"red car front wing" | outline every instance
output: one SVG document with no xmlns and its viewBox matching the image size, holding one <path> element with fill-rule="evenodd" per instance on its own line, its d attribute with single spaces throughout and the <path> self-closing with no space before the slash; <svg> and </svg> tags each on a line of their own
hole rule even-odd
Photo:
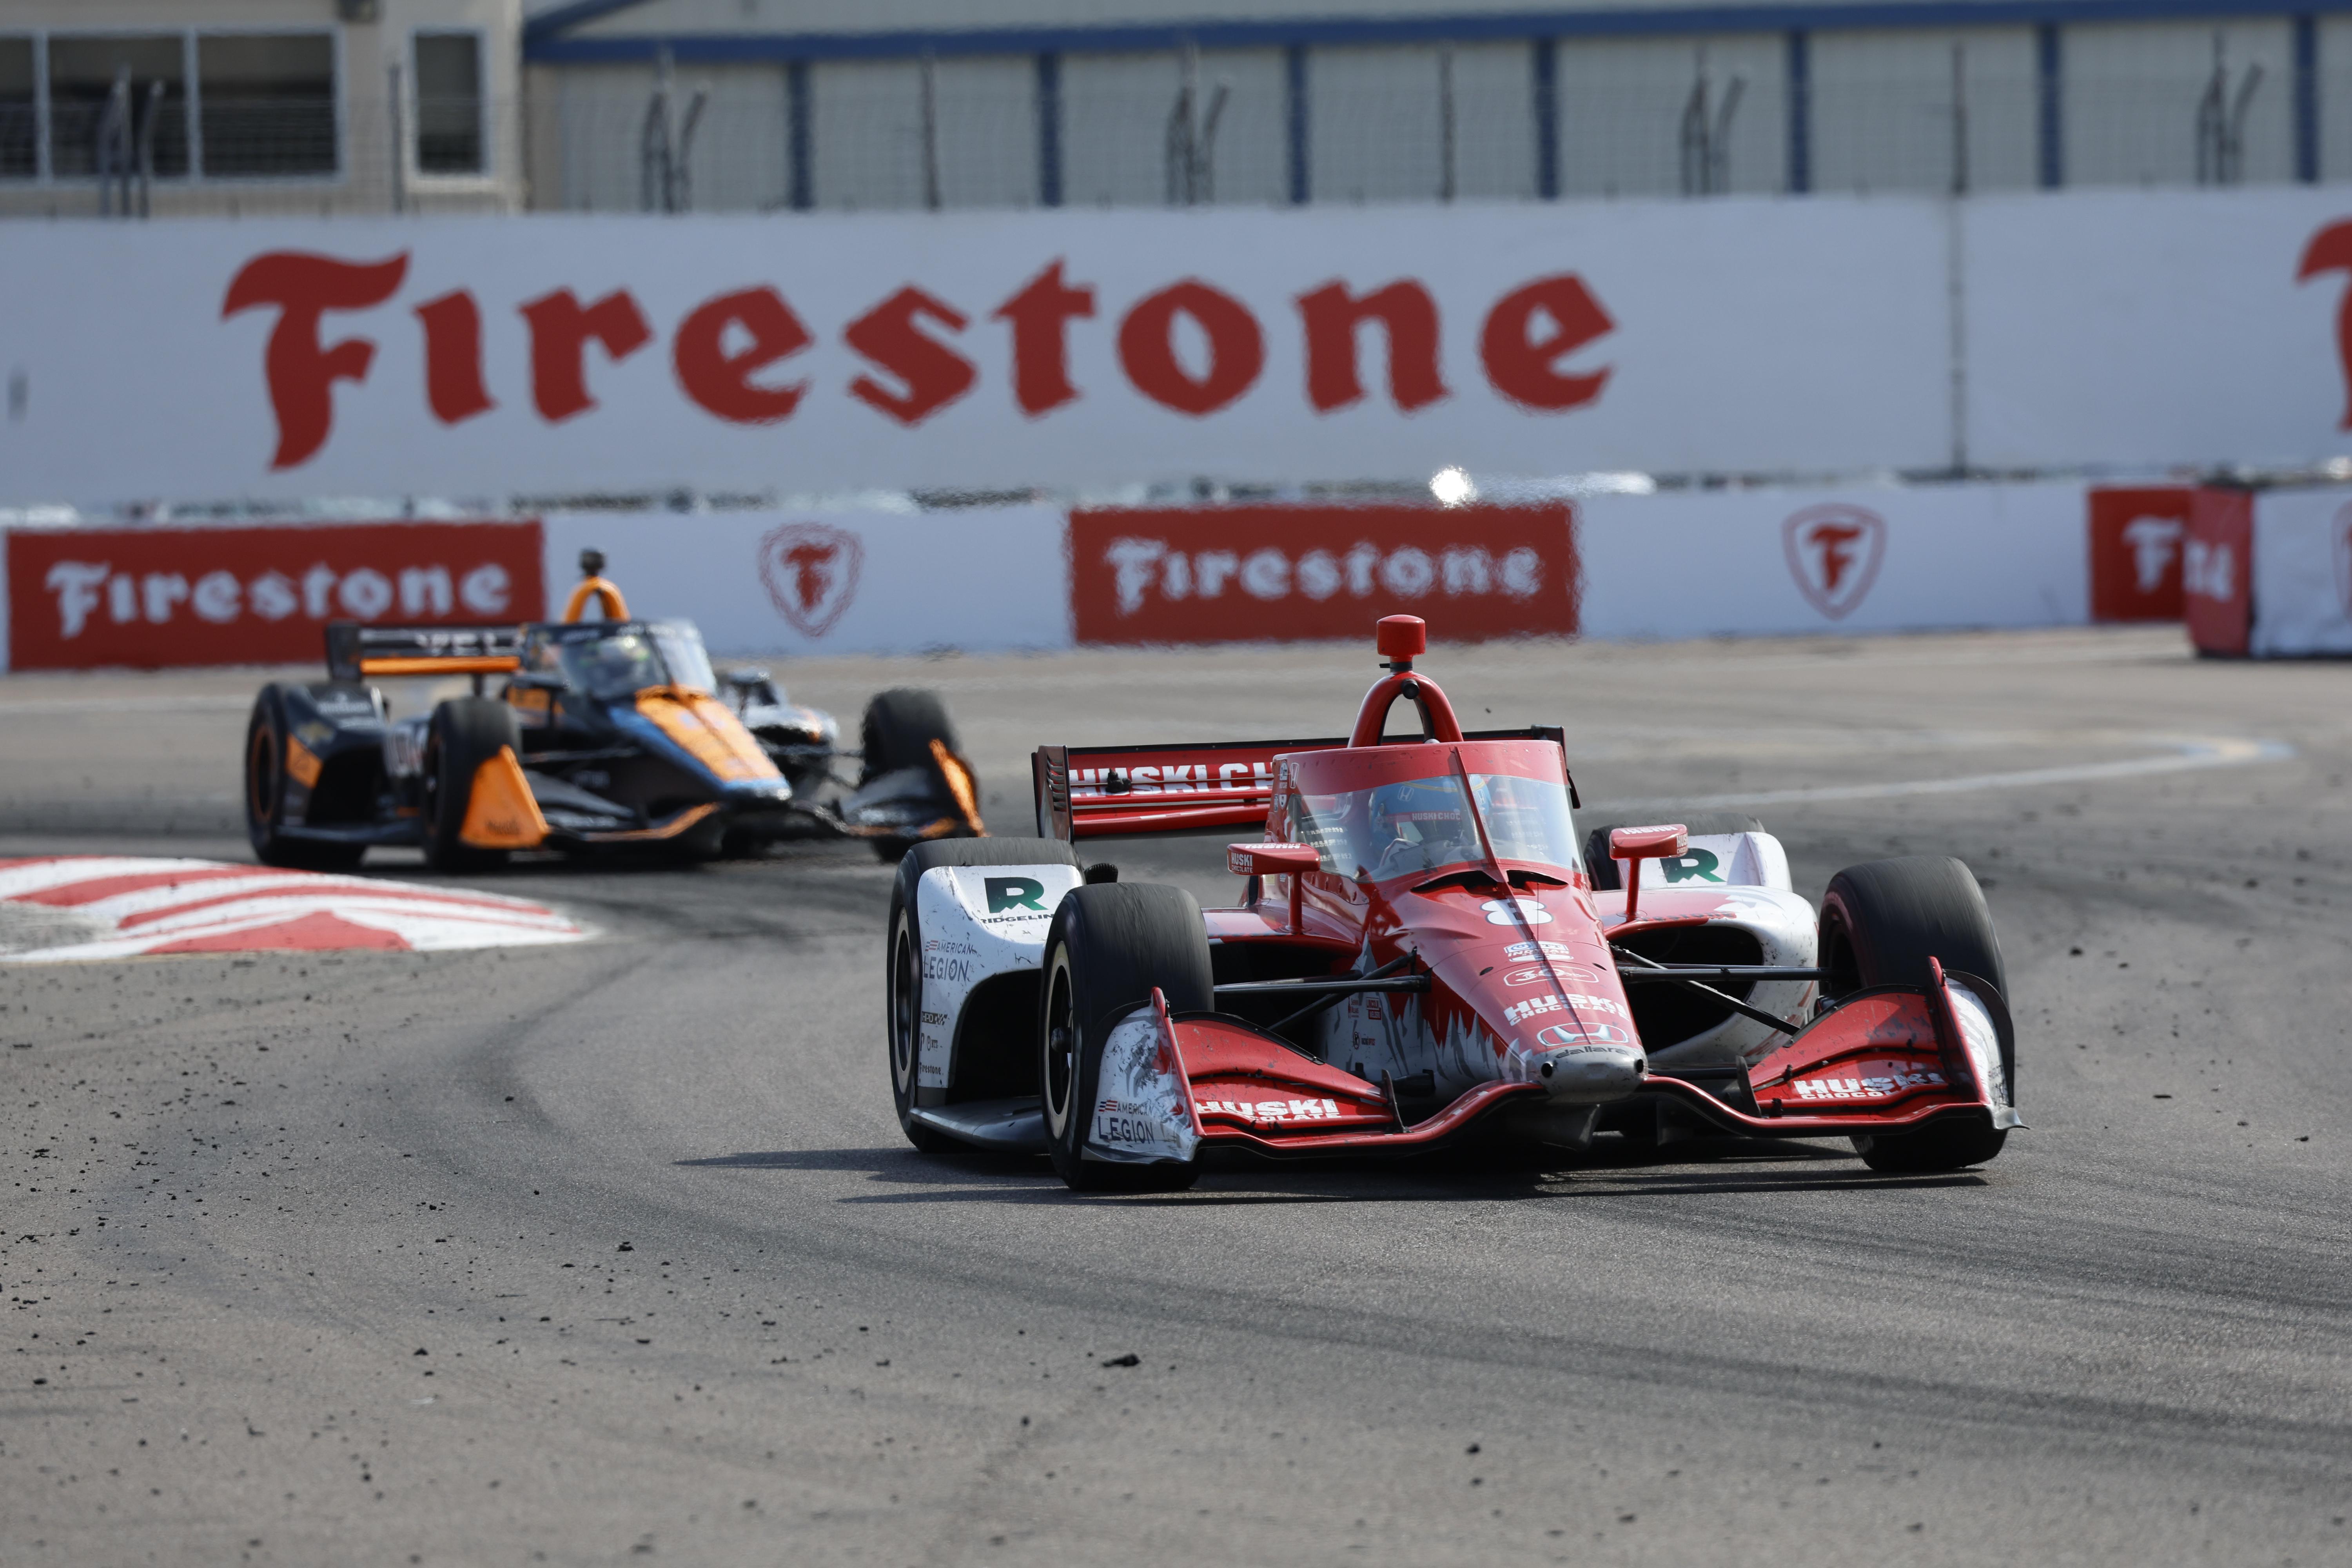
<svg viewBox="0 0 2352 1568">
<path fill-rule="evenodd" d="M 1635 1094 L 1680 1105 L 1728 1134 L 1782 1138 L 1901 1133 L 1944 1117 L 1986 1115 L 1999 1127 L 2021 1125 L 2008 1100 L 2006 1008 L 1989 984 L 1946 972 L 1931 961 L 1931 987 L 1877 987 L 1846 997 L 1750 1069 L 1756 1112 L 1747 1112 L 1693 1083 L 1664 1074 L 1646 1075 Z M 1391 1083 L 1374 1083 L 1324 1063 L 1242 1020 L 1216 1013 L 1171 1014 L 1157 990 L 1150 1000 L 1162 1040 L 1161 1068 L 1173 1079 L 1201 1147 L 1241 1147 L 1275 1157 L 1410 1152 L 1452 1142 L 1506 1105 L 1547 1099 L 1542 1084 L 1496 1080 L 1479 1084 L 1426 1119 L 1408 1122 Z"/>
</svg>

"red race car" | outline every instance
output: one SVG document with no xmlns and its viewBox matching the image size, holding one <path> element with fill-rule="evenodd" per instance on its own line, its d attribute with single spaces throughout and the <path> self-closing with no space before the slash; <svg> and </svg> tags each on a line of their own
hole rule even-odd
<svg viewBox="0 0 2352 1568">
<path fill-rule="evenodd" d="M 2014 1039 L 1998 945 L 1979 887 L 1959 860 L 1922 856 L 1855 865 L 1833 878 L 1819 911 L 1792 890 L 1780 844 L 1748 818 L 1598 828 L 1580 845 L 1561 731 L 1464 733 L 1444 692 L 1413 667 L 1426 637 L 1417 617 L 1391 616 L 1378 629 L 1385 665 L 1345 740 L 1121 748 L 1043 748 L 1034 758 L 1040 837 L 919 844 L 901 863 L 891 905 L 886 979 L 892 1083 L 900 1123 L 917 1147 L 1044 1151 L 1074 1188 L 1170 1189 L 1191 1184 L 1203 1151 L 1224 1146 L 1277 1157 L 1410 1152 L 1460 1140 L 1497 1137 L 1582 1150 L 1602 1131 L 1658 1143 L 1696 1135 L 1847 1139 L 1879 1171 L 1943 1171 L 1991 1160 L 2013 1126 Z M 1083 865 L 1075 844 L 1094 837 L 1248 827 L 1262 835 L 1226 849 L 1244 892 L 1236 907 L 1204 910 L 1181 888 L 1118 881 L 1114 867 Z M 1418 735 L 1384 733 L 1397 701 L 1418 710 Z"/>
</svg>

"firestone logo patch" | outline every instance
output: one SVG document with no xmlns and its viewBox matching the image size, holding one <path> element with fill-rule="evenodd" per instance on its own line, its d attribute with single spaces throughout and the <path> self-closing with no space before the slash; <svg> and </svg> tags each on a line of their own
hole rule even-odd
<svg viewBox="0 0 2352 1568">
<path fill-rule="evenodd" d="M 1792 578 L 1808 602 L 1827 619 L 1841 620 L 1861 604 L 1874 584 L 1885 552 L 1886 526 L 1883 517 L 1866 509 L 1840 502 L 1805 508 L 1790 515 L 1783 523 L 1784 551 Z"/>
<path fill-rule="evenodd" d="M 794 628 L 812 639 L 821 638 L 835 625 L 853 600 L 862 563 L 862 542 L 853 531 L 820 523 L 794 523 L 777 528 L 762 538 L 759 558 L 760 577 L 774 606 Z"/>
</svg>

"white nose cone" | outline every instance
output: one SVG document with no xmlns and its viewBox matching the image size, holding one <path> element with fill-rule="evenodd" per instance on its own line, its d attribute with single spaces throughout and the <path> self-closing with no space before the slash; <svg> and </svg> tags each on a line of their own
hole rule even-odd
<svg viewBox="0 0 2352 1568">
<path fill-rule="evenodd" d="M 1545 1086 L 1553 1103 L 1576 1105 L 1606 1103 L 1626 1099 L 1640 1086 L 1646 1068 L 1644 1054 L 1637 1047 L 1607 1044 L 1581 1044 L 1541 1054 L 1535 1063 L 1534 1080 Z"/>
</svg>

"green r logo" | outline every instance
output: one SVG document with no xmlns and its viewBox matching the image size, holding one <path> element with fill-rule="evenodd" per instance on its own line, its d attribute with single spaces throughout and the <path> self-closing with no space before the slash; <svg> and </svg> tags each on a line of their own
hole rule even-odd
<svg viewBox="0 0 2352 1568">
<path fill-rule="evenodd" d="M 1701 847 L 1678 859 L 1670 858 L 1660 861 L 1667 884 L 1696 880 L 1721 883 L 1726 879 L 1718 873 L 1719 859 L 1716 855 Z"/>
<path fill-rule="evenodd" d="M 1023 878 L 987 878 L 984 881 L 989 913 L 997 914 L 1011 909 L 1023 909 L 1041 914 L 1050 913 L 1043 902 L 1044 886 L 1040 881 Z"/>
</svg>

